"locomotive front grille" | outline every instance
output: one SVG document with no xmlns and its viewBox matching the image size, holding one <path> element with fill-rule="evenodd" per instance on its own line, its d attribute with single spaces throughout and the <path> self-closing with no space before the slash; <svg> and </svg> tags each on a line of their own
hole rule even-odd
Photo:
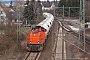
<svg viewBox="0 0 90 60">
<path fill-rule="evenodd" d="M 37 45 L 29 44 L 26 46 L 30 48 L 30 51 L 38 51 L 38 47 L 39 49 L 41 45 Z"/>
</svg>

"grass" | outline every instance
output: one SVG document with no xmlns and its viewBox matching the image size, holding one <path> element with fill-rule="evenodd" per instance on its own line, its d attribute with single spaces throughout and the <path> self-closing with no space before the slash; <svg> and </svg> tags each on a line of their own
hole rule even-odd
<svg viewBox="0 0 90 60">
<path fill-rule="evenodd" d="M 33 24 L 32 27 L 37 25 L 38 24 Z"/>
<path fill-rule="evenodd" d="M 28 29 L 31 29 L 31 27 L 24 27 L 19 29 L 21 30 L 19 31 L 24 31 Z"/>
<path fill-rule="evenodd" d="M 0 30 L 0 34 L 4 33 L 4 30 Z"/>
<path fill-rule="evenodd" d="M 20 28 L 21 33 L 23 31 L 25 31 L 29 30 L 33 27 L 37 25 L 36 24 L 34 24 L 30 27 L 24 27 Z"/>
</svg>

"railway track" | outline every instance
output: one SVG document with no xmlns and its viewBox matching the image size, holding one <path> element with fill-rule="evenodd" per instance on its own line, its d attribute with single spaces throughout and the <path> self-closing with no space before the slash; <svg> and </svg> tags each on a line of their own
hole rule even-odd
<svg viewBox="0 0 90 60">
<path fill-rule="evenodd" d="M 60 21 L 58 21 L 60 25 L 63 29 L 64 30 L 71 34 L 72 35 L 76 38 L 79 38 L 79 33 L 75 31 L 74 32 L 71 28 L 67 27 L 68 26 L 64 24 Z M 88 56 L 89 55 L 90 57 L 90 54 L 88 50 L 84 50 L 82 47 L 78 47 L 78 45 L 73 43 L 73 42 L 70 41 L 65 39 L 66 38 L 62 38 L 64 41 L 68 43 L 72 46 L 78 49 L 79 49 L 79 51 L 85 52 L 81 55 L 84 56 Z M 87 37 L 85 37 L 86 41 L 85 39 L 86 45 L 90 46 L 90 37 L 85 36 Z M 71 56 L 69 55 L 72 59 L 73 58 L 71 54 Z M 70 50 L 70 51 L 74 51 L 72 50 L 74 49 Z M 83 37 L 82 34 L 81 37 Z M 74 53 L 73 56 L 75 56 Z M 62 24 L 63 24 L 63 25 L 62 26 Z M 83 39 L 82 40 L 83 42 Z M 69 53 L 70 55 L 70 52 Z"/>
<path fill-rule="evenodd" d="M 22 60 L 38 60 L 41 53 L 42 52 L 27 52 L 25 56 Z"/>
<path fill-rule="evenodd" d="M 25 52 L 27 51 L 20 53 L 16 58 L 15 60 L 39 60 L 39 58 L 41 54 L 41 52 Z"/>
<path fill-rule="evenodd" d="M 69 32 L 75 36 L 79 38 L 79 34 L 79 33 L 72 30 L 64 25 L 63 22 L 59 21 L 58 20 L 59 24 L 61 22 L 62 25 L 63 23 L 63 29 Z M 86 36 L 85 35 L 85 40 L 86 38 L 85 42 L 90 45 L 90 37 Z M 80 36 L 83 37 L 81 34 Z"/>
</svg>

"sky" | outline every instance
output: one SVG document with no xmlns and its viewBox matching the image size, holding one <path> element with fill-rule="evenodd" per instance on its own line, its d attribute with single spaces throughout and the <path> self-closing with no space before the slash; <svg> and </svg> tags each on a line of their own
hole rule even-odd
<svg viewBox="0 0 90 60">
<path fill-rule="evenodd" d="M 4 1 L 13 1 L 11 0 L 1 0 Z M 48 1 L 46 0 L 39 0 L 42 1 Z M 51 1 L 55 1 L 53 0 L 48 0 Z M 61 0 L 56 0 L 59 1 Z"/>
<path fill-rule="evenodd" d="M 48 1 L 46 0 L 39 0 L 42 1 Z M 55 1 L 53 0 L 48 0 L 51 1 Z M 56 0 L 59 1 L 61 0 Z"/>
</svg>

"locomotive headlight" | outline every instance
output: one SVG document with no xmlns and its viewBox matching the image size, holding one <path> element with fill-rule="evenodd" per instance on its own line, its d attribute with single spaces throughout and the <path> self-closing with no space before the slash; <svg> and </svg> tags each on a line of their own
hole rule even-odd
<svg viewBox="0 0 90 60">
<path fill-rule="evenodd" d="M 40 43 L 39 40 L 38 43 Z"/>
<path fill-rule="evenodd" d="M 31 41 L 30 42 L 31 44 Z"/>
</svg>

